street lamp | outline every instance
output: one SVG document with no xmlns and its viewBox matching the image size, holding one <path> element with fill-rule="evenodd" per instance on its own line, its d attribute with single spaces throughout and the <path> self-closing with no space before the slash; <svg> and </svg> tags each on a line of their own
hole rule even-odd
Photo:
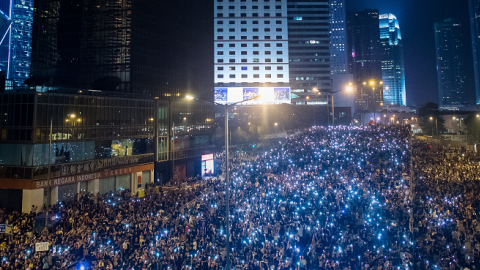
<svg viewBox="0 0 480 270">
<path fill-rule="evenodd" d="M 435 118 L 435 124 L 436 128 L 435 130 L 438 135 L 438 120 L 436 116 Z M 433 122 L 432 125 L 432 136 L 434 136 L 433 131 Z M 433 121 L 434 118 L 432 117 L 430 117 L 430 121 Z"/>
<path fill-rule="evenodd" d="M 328 92 L 326 93 L 327 97 L 327 109 L 328 107 L 328 96 L 331 96 L 332 98 L 332 123 L 333 127 L 335 127 L 335 123 L 334 121 L 335 117 L 334 112 L 335 105 L 334 104 L 334 95 L 335 93 L 339 93 L 344 91 L 351 92 L 353 89 L 352 83 L 349 83 L 345 88 L 345 89 L 333 92 Z"/>
<path fill-rule="evenodd" d="M 226 162 L 226 202 L 226 268 L 224 269 L 229 270 L 230 268 L 230 260 L 229 255 L 230 255 L 229 232 L 229 197 L 230 199 L 229 191 L 230 187 L 229 178 L 229 149 L 228 128 L 229 124 L 228 123 L 228 118 L 229 106 L 234 106 L 246 102 L 259 99 L 263 95 L 259 95 L 252 98 L 238 102 L 234 103 L 226 104 L 228 103 L 222 104 L 214 102 L 214 104 L 219 105 L 225 105 L 225 140 Z M 201 100 L 187 94 L 186 98 L 190 100 Z"/>
</svg>

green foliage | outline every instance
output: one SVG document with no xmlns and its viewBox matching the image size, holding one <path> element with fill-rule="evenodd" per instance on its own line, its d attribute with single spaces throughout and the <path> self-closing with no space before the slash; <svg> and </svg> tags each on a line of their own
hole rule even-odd
<svg viewBox="0 0 480 270">
<path fill-rule="evenodd" d="M 479 142 L 480 138 L 480 117 L 477 117 L 478 113 L 472 113 L 466 118 L 465 122 L 468 136 L 472 141 Z"/>
</svg>

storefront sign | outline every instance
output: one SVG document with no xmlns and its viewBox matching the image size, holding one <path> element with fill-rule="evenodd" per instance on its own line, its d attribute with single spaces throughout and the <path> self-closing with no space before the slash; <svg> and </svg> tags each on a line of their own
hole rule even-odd
<svg viewBox="0 0 480 270">
<path fill-rule="evenodd" d="M 72 164 L 65 164 L 60 166 L 60 170 L 62 175 L 72 175 L 84 173 L 92 173 L 99 170 L 110 169 L 117 166 L 129 166 L 134 165 L 139 163 L 139 156 L 125 156 L 123 157 L 118 157 L 107 159 L 90 161 Z"/>
<path fill-rule="evenodd" d="M 7 233 L 7 234 L 11 233 L 12 227 L 12 225 L 0 224 L 0 233 Z"/>
<path fill-rule="evenodd" d="M 132 173 L 140 172 L 148 170 L 154 170 L 154 164 L 148 164 L 150 165 L 145 165 L 126 168 L 105 171 L 94 173 L 63 177 L 49 180 L 32 181 L 34 185 L 32 189 L 51 187 L 62 185 L 75 183 L 80 182 L 90 181 L 95 179 L 99 179 L 111 177 L 124 175 Z"/>
</svg>

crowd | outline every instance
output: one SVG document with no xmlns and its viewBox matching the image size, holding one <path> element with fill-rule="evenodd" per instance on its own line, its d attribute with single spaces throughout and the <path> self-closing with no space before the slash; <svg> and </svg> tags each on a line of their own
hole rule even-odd
<svg viewBox="0 0 480 270">
<path fill-rule="evenodd" d="M 410 141 L 410 128 L 402 126 L 385 127 L 338 127 L 334 129 L 316 127 L 272 145 L 265 151 L 248 152 L 232 151 L 230 158 L 230 265 L 232 269 L 327 270 L 459 269 L 463 267 L 478 268 L 477 223 L 476 215 L 479 205 L 475 197 L 478 191 L 475 183 L 478 160 L 472 154 L 435 152 L 429 146 L 417 141 Z M 142 199 L 126 191 L 94 197 L 84 193 L 78 201 L 55 205 L 48 214 L 56 219 L 50 230 L 33 231 L 34 214 L 0 213 L 0 223 L 13 224 L 13 234 L 4 236 L 1 246 L 1 269 L 129 269 L 224 269 L 226 263 L 225 184 L 224 176 L 217 179 L 204 179 L 199 186 L 185 186 L 166 190 L 156 186 L 151 187 Z M 36 252 L 34 243 L 49 242 L 49 252 Z M 220 170 L 226 161 L 224 154 L 215 154 L 215 160 Z"/>
<path fill-rule="evenodd" d="M 479 183 L 480 173 L 480 159 L 475 153 L 451 149 L 442 149 L 435 150 L 429 145 L 416 140 L 413 144 L 413 160 L 416 182 L 414 202 L 415 209 L 414 217 L 419 236 L 417 256 L 419 257 L 418 266 L 423 267 L 433 264 L 442 269 L 459 269 L 463 267 L 480 269 L 480 227 L 478 221 L 478 216 L 480 209 L 480 187 Z"/>
</svg>

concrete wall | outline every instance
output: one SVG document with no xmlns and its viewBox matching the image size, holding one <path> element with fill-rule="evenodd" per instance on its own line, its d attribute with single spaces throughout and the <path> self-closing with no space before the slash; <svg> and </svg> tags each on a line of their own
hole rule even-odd
<svg viewBox="0 0 480 270">
<path fill-rule="evenodd" d="M 33 205 L 37 206 L 38 211 L 41 211 L 43 207 L 44 190 L 45 189 L 41 188 L 40 189 L 30 190 L 23 190 L 22 203 L 22 212 L 25 213 L 30 213 L 32 206 Z"/>
</svg>

